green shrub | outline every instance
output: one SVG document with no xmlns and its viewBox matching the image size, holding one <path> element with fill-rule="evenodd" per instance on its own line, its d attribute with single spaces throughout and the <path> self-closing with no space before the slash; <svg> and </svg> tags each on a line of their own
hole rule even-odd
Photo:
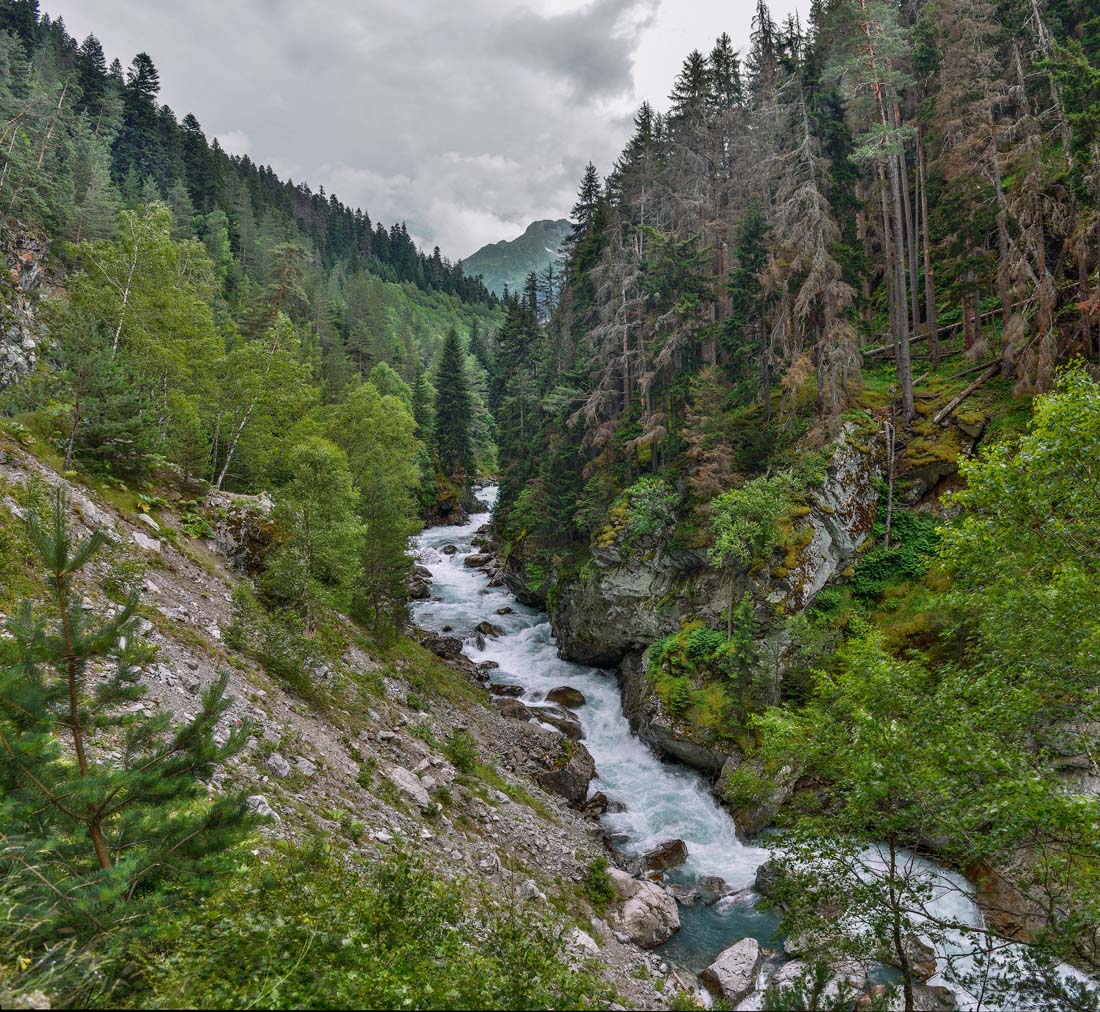
<svg viewBox="0 0 1100 1012">
<path fill-rule="evenodd" d="M 614 901 L 616 894 L 609 873 L 609 863 L 606 857 L 601 856 L 592 860 L 587 867 L 583 884 L 585 894 L 595 910 L 602 914 L 610 903 Z"/>
<path fill-rule="evenodd" d="M 616 498 L 609 511 L 608 522 L 596 539 L 596 547 L 608 548 L 617 544 L 627 551 L 643 539 L 671 531 L 675 524 L 675 512 L 680 498 L 675 490 L 660 478 L 649 476 L 640 479 L 624 491 Z"/>
<path fill-rule="evenodd" d="M 465 729 L 453 728 L 443 747 L 444 753 L 458 772 L 465 774 L 471 774 L 476 768 L 479 761 L 479 756 L 475 740 Z"/>
<path fill-rule="evenodd" d="M 881 508 L 873 535 L 879 543 L 862 557 L 856 567 L 852 581 L 853 592 L 859 597 L 867 599 L 879 598 L 889 587 L 902 583 L 923 578 L 938 548 L 939 540 L 937 519 L 926 514 L 903 510 L 893 513 L 891 528 L 891 544 L 888 548 L 881 542 L 885 534 L 885 507 Z"/>
<path fill-rule="evenodd" d="M 594 977 L 567 967 L 554 926 L 534 915 L 481 903 L 475 911 L 467 901 L 467 883 L 439 881 L 420 860 L 400 852 L 362 870 L 316 845 L 311 849 L 288 847 L 267 864 L 255 865 L 202 907 L 191 910 L 167 927 L 138 990 L 128 996 L 128 1004 L 157 1008 L 177 1008 L 182 995 L 191 1007 L 540 1009 L 545 1008 L 591 1008 L 609 1000 Z"/>
</svg>

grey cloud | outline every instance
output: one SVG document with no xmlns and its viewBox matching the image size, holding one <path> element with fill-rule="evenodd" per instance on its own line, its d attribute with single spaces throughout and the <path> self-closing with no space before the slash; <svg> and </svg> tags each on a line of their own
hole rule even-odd
<svg viewBox="0 0 1100 1012">
<path fill-rule="evenodd" d="M 654 22 L 658 5 L 657 0 L 594 0 L 589 4 L 576 10 L 546 17 L 527 10 L 516 14 L 500 29 L 499 44 L 534 66 L 569 82 L 573 94 L 597 96 L 619 94 L 631 88 L 633 55 L 639 36 Z"/>
<path fill-rule="evenodd" d="M 275 0 L 189 0 L 43 0 L 43 7 L 80 35 L 95 31 L 109 53 L 127 63 L 140 49 L 150 53 L 162 74 L 162 99 L 181 115 L 193 111 L 209 135 L 222 137 L 231 149 L 338 196 L 387 224 L 402 218 L 419 241 L 457 259 L 485 243 L 520 233 L 531 220 L 568 214 L 582 169 L 589 157 L 606 168 L 624 143 L 635 104 L 631 68 L 644 33 L 656 15 L 658 0 L 595 0 L 577 7 L 576 0 L 469 0 L 449 6 L 433 0 L 331 0 L 323 6 Z"/>
</svg>

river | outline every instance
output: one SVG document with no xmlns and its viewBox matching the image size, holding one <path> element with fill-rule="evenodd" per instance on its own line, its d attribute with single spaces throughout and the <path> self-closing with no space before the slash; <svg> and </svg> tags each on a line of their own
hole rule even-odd
<svg viewBox="0 0 1100 1012">
<path fill-rule="evenodd" d="M 622 711 L 615 673 L 570 662 L 559 657 L 547 614 L 518 602 L 506 587 L 491 588 L 485 571 L 464 566 L 464 558 L 474 552 L 473 537 L 489 516 L 481 513 L 463 525 L 428 528 L 417 538 L 418 561 L 432 573 L 432 598 L 414 604 L 414 621 L 422 628 L 451 634 L 465 641 L 464 653 L 476 662 L 493 661 L 499 665 L 493 680 L 520 685 L 525 701 L 538 702 L 554 687 L 568 685 L 580 690 L 587 700 L 576 712 L 584 729 L 584 743 L 594 757 L 598 774 L 591 787 L 625 806 L 624 812 L 602 816 L 603 826 L 621 840 L 625 854 L 643 853 L 662 841 L 679 838 L 687 844 L 688 860 L 673 879 L 690 886 L 706 875 L 722 877 L 732 889 L 747 891 L 714 904 L 681 907 L 682 928 L 660 951 L 674 964 L 698 971 L 733 941 L 751 935 L 767 946 L 777 944 L 777 918 L 754 908 L 755 895 L 749 889 L 769 850 L 739 841 L 731 815 L 717 803 L 702 775 L 688 768 L 661 760 L 632 733 Z M 959 924 L 980 925 L 983 919 L 964 877 L 915 858 L 928 870 L 936 892 L 930 905 L 936 915 Z M 474 627 L 485 619 L 500 627 L 504 633 L 478 647 Z M 956 957 L 968 947 L 964 939 L 955 935 L 940 947 L 942 973 L 948 954 Z M 487 509 L 495 502 L 496 488 L 488 487 L 477 494 Z M 944 983 L 960 994 L 958 984 L 936 976 L 931 983 Z M 441 550 L 450 544 L 458 550 L 452 555 Z M 1030 1006 L 1021 999 L 1016 1009 Z"/>
</svg>

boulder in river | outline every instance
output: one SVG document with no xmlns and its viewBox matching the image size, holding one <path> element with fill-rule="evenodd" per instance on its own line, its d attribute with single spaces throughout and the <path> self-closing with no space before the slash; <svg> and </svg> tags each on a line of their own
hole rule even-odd
<svg viewBox="0 0 1100 1012">
<path fill-rule="evenodd" d="M 410 597 L 415 600 L 425 600 L 431 596 L 431 572 L 425 566 L 415 565 L 409 579 L 409 589 Z"/>
<path fill-rule="evenodd" d="M 488 554 L 472 554 L 467 556 L 463 560 L 463 565 L 468 568 L 483 568 L 489 565 L 492 561 L 492 556 Z"/>
<path fill-rule="evenodd" d="M 499 627 L 485 620 L 484 620 L 475 627 L 475 631 L 483 636 L 494 637 L 498 637 L 503 634 L 503 630 Z"/>
<path fill-rule="evenodd" d="M 513 719 L 526 721 L 531 719 L 532 714 L 529 708 L 518 700 L 508 696 L 498 696 L 492 699 L 493 707 L 503 716 Z"/>
<path fill-rule="evenodd" d="M 701 900 L 701 895 L 699 891 L 690 887 L 678 884 L 673 884 L 666 886 L 667 890 L 680 905 L 690 907 L 695 905 Z"/>
<path fill-rule="evenodd" d="M 583 736 L 583 728 L 579 721 L 569 713 L 556 707 L 548 707 L 538 706 L 529 708 L 530 716 L 546 723 L 553 727 L 574 741 L 580 741 Z"/>
<path fill-rule="evenodd" d="M 593 796 L 586 801 L 583 807 L 583 811 L 587 815 L 599 816 L 606 812 L 609 804 L 609 800 L 603 792 L 596 792 Z"/>
<path fill-rule="evenodd" d="M 462 655 L 462 641 L 456 638 L 423 631 L 420 636 L 421 645 L 437 656 L 447 660 L 458 660 Z"/>
<path fill-rule="evenodd" d="M 582 804 L 587 796 L 590 782 L 595 776 L 595 762 L 584 745 L 574 741 L 560 739 L 562 746 L 559 754 L 550 760 L 549 768 L 535 775 L 536 782 L 545 789 L 554 792 L 576 806 Z"/>
<path fill-rule="evenodd" d="M 761 959 L 761 950 L 758 942 L 752 938 L 744 938 L 723 951 L 702 973 L 700 979 L 713 995 L 734 1005 L 740 1002 L 755 989 L 756 976 Z"/>
<path fill-rule="evenodd" d="M 514 609 L 510 607 L 506 606 L 496 610 L 495 614 L 499 616 L 509 615 L 514 613 Z"/>
<path fill-rule="evenodd" d="M 730 893 L 730 889 L 727 882 L 719 876 L 704 876 L 699 881 L 700 898 L 704 904 L 711 905 Z"/>
<path fill-rule="evenodd" d="M 452 544 L 449 544 L 444 546 L 441 550 L 442 554 L 450 556 L 458 553 L 458 547 Z"/>
<path fill-rule="evenodd" d="M 662 944 L 681 928 L 677 903 L 671 894 L 655 883 L 634 878 L 620 869 L 612 868 L 609 873 L 611 882 L 621 906 L 614 909 L 609 918 L 612 928 L 624 933 L 636 944 L 643 948 L 652 948 Z"/>
<path fill-rule="evenodd" d="M 902 940 L 902 945 L 907 960 L 915 977 L 922 981 L 926 981 L 935 975 L 937 968 L 936 954 L 933 948 L 915 934 L 909 933 Z M 898 957 L 891 948 L 882 953 L 883 962 L 893 966 L 898 966 Z"/>
<path fill-rule="evenodd" d="M 559 686 L 549 691 L 546 695 L 547 700 L 567 707 L 574 708 L 582 706 L 586 703 L 586 698 L 580 690 L 567 686 Z"/>
<path fill-rule="evenodd" d="M 661 843 L 650 851 L 643 855 L 642 864 L 646 870 L 662 872 L 678 867 L 686 861 L 688 854 L 687 847 L 684 841 L 679 839 L 673 839 Z"/>
<path fill-rule="evenodd" d="M 497 696 L 502 696 L 517 697 L 522 695 L 524 691 L 523 687 L 519 685 L 504 683 L 490 683 L 488 687 L 490 693 Z"/>
<path fill-rule="evenodd" d="M 725 761 L 713 787 L 714 795 L 727 802 L 727 786 L 732 775 L 747 763 L 756 777 L 767 787 L 751 800 L 731 809 L 738 831 L 751 837 L 758 834 L 771 823 L 779 809 L 793 794 L 797 778 L 791 766 L 784 766 L 775 773 L 766 772 L 759 758 L 748 760 L 737 752 Z"/>
<path fill-rule="evenodd" d="M 774 889 L 781 877 L 781 869 L 774 859 L 768 859 L 758 866 L 755 876 L 754 889 L 761 897 L 767 897 Z"/>
</svg>

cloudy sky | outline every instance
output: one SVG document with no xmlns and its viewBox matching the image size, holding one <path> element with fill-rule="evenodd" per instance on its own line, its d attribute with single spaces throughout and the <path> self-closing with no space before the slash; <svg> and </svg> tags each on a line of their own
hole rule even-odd
<svg viewBox="0 0 1100 1012">
<path fill-rule="evenodd" d="M 437 243 L 451 259 L 467 255 L 485 243 L 519 235 L 531 220 L 567 216 L 584 163 L 591 158 L 601 170 L 608 168 L 629 134 L 632 113 L 645 97 L 661 108 L 683 58 L 694 46 L 706 51 L 723 30 L 746 49 L 755 0 L 465 0 L 330 0 L 323 4 L 279 0 L 42 0 L 43 10 L 64 18 L 71 34 L 81 39 L 92 31 L 125 66 L 139 50 L 150 53 L 161 74 L 163 100 L 181 117 L 189 111 L 226 149 L 272 166 L 281 176 L 321 186 L 387 224 L 402 219 L 425 246 Z M 808 0 L 772 0 L 775 19 L 808 6 Z"/>
</svg>

